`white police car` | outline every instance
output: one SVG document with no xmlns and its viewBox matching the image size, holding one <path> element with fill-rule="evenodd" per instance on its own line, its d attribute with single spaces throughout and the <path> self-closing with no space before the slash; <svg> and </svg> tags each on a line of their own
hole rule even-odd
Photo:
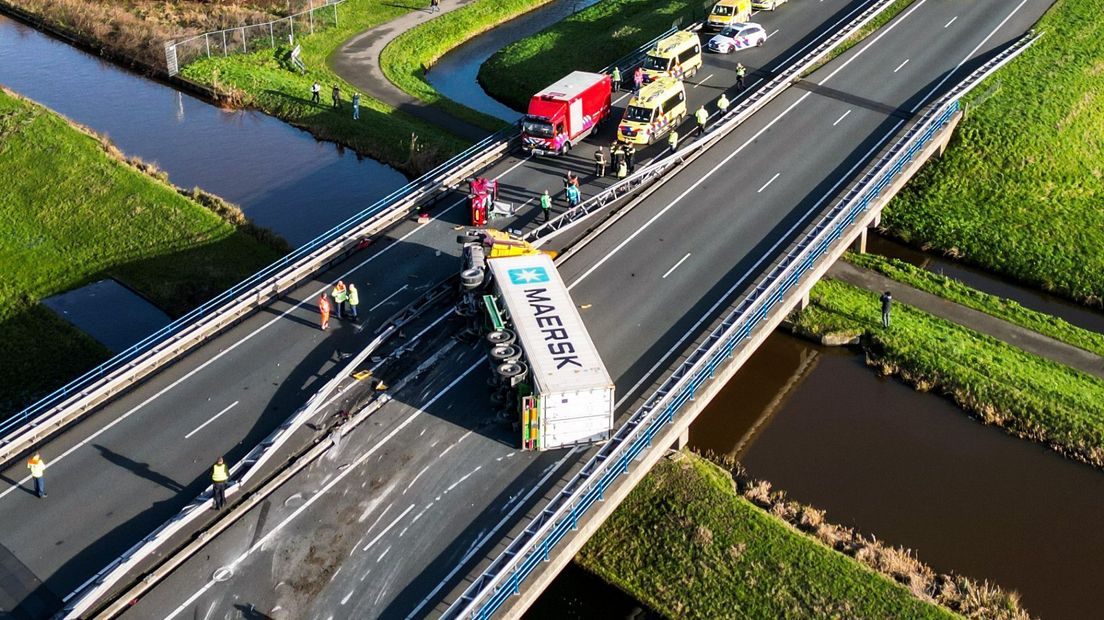
<svg viewBox="0 0 1104 620">
<path fill-rule="evenodd" d="M 707 46 L 710 51 L 721 53 L 730 53 L 738 50 L 762 45 L 768 37 L 761 25 L 753 23 L 735 23 L 726 27 L 718 34 L 711 38 Z"/>
</svg>

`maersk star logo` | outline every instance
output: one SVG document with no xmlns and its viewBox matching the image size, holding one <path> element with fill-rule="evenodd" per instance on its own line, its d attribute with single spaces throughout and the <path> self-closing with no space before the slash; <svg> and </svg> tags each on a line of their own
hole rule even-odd
<svg viewBox="0 0 1104 620">
<path fill-rule="evenodd" d="M 508 270 L 508 275 L 512 284 L 516 285 L 520 285 L 542 283 L 549 281 L 549 277 L 546 271 L 543 267 L 526 268 L 512 269 Z"/>
</svg>

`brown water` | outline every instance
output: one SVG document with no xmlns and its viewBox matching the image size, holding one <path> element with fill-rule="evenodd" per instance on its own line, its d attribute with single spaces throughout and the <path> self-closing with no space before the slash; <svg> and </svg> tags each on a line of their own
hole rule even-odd
<svg viewBox="0 0 1104 620">
<path fill-rule="evenodd" d="M 871 253 L 898 259 L 959 281 L 981 291 L 1016 301 L 1027 308 L 1057 316 L 1074 325 L 1104 334 L 1104 313 L 1057 296 L 1003 279 L 988 272 L 933 254 L 920 251 L 877 234 L 871 234 L 868 239 L 867 251 Z"/>
<path fill-rule="evenodd" d="M 974 421 L 946 399 L 917 392 L 895 380 L 878 377 L 864 365 L 862 357 L 847 350 L 817 347 L 786 335 L 773 335 L 695 423 L 690 438 L 694 448 L 737 455 L 753 476 L 766 479 L 798 501 L 827 510 L 829 519 L 916 551 L 919 558 L 940 571 L 961 573 L 1019 591 L 1028 610 L 1038 617 L 1081 619 L 1099 616 L 1104 604 L 1104 590 L 1096 585 L 1104 543 L 1104 473 L 1063 458 L 1045 448 Z"/>
</svg>

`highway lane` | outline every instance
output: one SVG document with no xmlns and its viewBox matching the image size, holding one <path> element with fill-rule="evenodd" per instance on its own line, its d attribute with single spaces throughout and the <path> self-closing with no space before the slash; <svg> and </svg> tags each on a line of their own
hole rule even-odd
<svg viewBox="0 0 1104 620">
<path fill-rule="evenodd" d="M 699 315 L 740 285 L 744 269 L 778 252 L 773 243 L 784 240 L 826 204 L 819 198 L 841 183 L 929 91 L 952 82 L 947 72 L 957 67 L 959 77 L 972 67 L 958 62 L 967 55 L 981 57 L 1027 30 L 1049 3 L 1039 0 L 1010 6 L 998 2 L 979 7 L 938 0 L 919 0 L 890 30 L 832 62 L 812 77 L 810 88 L 791 91 L 703 157 L 562 268 L 578 304 L 593 304 L 583 315 L 625 399 L 635 379 L 663 361 Z M 274 617 L 399 617 L 426 612 L 443 592 L 435 587 L 458 564 L 471 565 L 538 498 L 559 483 L 550 472 L 575 467 L 586 454 L 562 455 L 517 453 L 510 433 L 495 425 L 478 376 L 486 368 L 473 351 L 442 372 L 422 394 L 405 402 L 432 404 L 386 408 L 377 415 L 378 426 L 355 441 L 381 457 L 367 472 L 331 471 L 321 494 L 317 484 L 296 484 L 297 492 L 316 500 L 299 517 L 294 534 L 263 528 L 258 519 L 244 523 L 212 550 L 210 560 L 197 559 L 135 607 L 130 617 L 154 617 L 161 609 L 199 616 L 247 603 Z M 307 590 L 294 590 L 283 577 L 293 564 L 273 546 L 252 548 L 253 528 L 290 541 L 324 531 L 332 552 L 316 566 L 327 579 L 316 579 Z M 208 579 L 217 567 L 234 565 L 235 579 L 224 583 Z M 445 380 L 466 368 L 476 368 L 453 386 Z M 940 33 L 953 18 L 960 31 Z M 429 418 L 443 418 L 430 428 L 420 427 Z M 350 514 L 365 515 L 363 521 L 347 522 Z M 468 489 L 458 496 L 441 490 Z"/>
<path fill-rule="evenodd" d="M 425 287 L 455 271 L 454 227 L 466 221 L 466 211 L 461 194 L 446 196 L 429 225 L 403 224 L 390 234 L 391 244 L 379 243 L 329 271 L 266 310 L 251 317 L 45 445 L 50 495 L 43 503 L 14 485 L 19 482 L 27 489 L 26 470 L 20 462 L 4 470 L 5 484 L 0 490 L 0 520 L 5 526 L 0 542 L 11 554 L 13 567 L 43 580 L 47 592 L 59 598 L 68 594 L 101 567 L 177 511 L 206 486 L 209 464 L 224 454 L 232 464 L 288 416 L 338 368 L 338 351 L 351 351 L 369 341 L 371 333 L 337 321 L 329 334 L 318 331 L 314 299 L 339 277 L 359 284 L 368 326 L 416 297 Z M 565 167 L 579 171 L 587 196 L 611 181 L 591 178 L 593 144 L 578 146 L 567 159 L 508 157 L 487 174 L 502 177 L 502 198 L 525 207 L 513 225 L 522 225 L 536 217 L 535 197 L 545 188 L 559 190 Z M 738 55 L 754 71 L 757 66 L 775 66 L 807 50 L 825 32 L 861 10 L 869 1 L 827 0 L 813 10 L 783 11 L 762 16 L 773 35 L 768 46 Z M 691 109 L 718 96 L 721 89 L 734 82 L 734 57 L 709 56 L 705 67 L 688 87 Z M 611 138 L 612 124 L 597 142 Z"/>
</svg>

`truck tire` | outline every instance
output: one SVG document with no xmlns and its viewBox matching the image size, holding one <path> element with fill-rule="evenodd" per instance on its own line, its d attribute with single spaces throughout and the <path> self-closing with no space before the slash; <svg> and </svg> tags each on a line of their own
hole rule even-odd
<svg viewBox="0 0 1104 620">
<path fill-rule="evenodd" d="M 516 336 L 512 330 L 496 330 L 486 334 L 485 339 L 491 346 L 508 345 L 513 345 L 516 341 Z"/>
<path fill-rule="evenodd" d="M 461 285 L 466 289 L 474 289 L 478 288 L 482 285 L 484 278 L 484 272 L 482 269 L 474 268 L 463 270 L 460 275 L 461 281 Z"/>
<path fill-rule="evenodd" d="M 498 365 L 508 362 L 515 362 L 519 360 L 521 356 L 521 352 L 519 348 L 513 345 L 499 345 L 492 348 L 489 354 L 490 358 Z"/>
<path fill-rule="evenodd" d="M 527 376 L 528 368 L 524 362 L 516 361 L 518 362 L 507 362 L 498 366 L 496 370 L 499 376 L 512 382 L 522 381 Z"/>
<path fill-rule="evenodd" d="M 566 156 L 570 151 L 572 147 L 571 143 L 567 140 L 561 147 L 559 154 L 562 156 Z"/>
</svg>

